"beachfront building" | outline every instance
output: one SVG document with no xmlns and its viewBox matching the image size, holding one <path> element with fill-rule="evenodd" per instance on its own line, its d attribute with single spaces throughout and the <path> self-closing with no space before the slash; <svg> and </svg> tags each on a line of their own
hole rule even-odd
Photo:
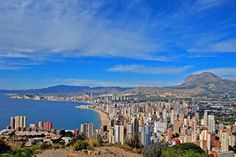
<svg viewBox="0 0 236 157">
<path fill-rule="evenodd" d="M 10 120 L 10 125 L 11 129 L 19 129 L 26 128 L 26 116 L 13 116 L 15 117 L 11 117 Z"/>
<path fill-rule="evenodd" d="M 124 126 L 122 125 L 115 125 L 115 129 L 114 127 L 115 130 L 114 135 L 115 143 L 120 143 L 118 144 L 124 145 Z"/>
<path fill-rule="evenodd" d="M 48 121 L 40 121 L 38 126 L 39 128 L 39 129 L 43 130 L 47 130 L 48 131 L 52 130 L 52 122 Z"/>
<path fill-rule="evenodd" d="M 94 134 L 94 128 L 93 123 L 83 123 L 85 124 L 81 124 L 80 131 L 80 133 L 84 135 L 85 137 L 89 138 L 93 136 Z"/>
</svg>

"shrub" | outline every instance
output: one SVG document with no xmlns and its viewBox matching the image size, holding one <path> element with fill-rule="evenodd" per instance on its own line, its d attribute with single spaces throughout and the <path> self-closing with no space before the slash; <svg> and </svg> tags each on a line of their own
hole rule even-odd
<svg viewBox="0 0 236 157">
<path fill-rule="evenodd" d="M 74 143 L 73 147 L 72 147 L 74 151 L 83 150 L 83 149 L 87 149 L 89 145 L 87 142 L 83 141 L 78 141 Z"/>
</svg>

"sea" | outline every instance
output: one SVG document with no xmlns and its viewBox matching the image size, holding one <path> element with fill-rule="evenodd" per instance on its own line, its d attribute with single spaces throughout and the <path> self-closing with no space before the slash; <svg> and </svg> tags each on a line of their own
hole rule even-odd
<svg viewBox="0 0 236 157">
<path fill-rule="evenodd" d="M 82 102 L 72 102 L 52 101 L 40 100 L 40 101 L 21 99 L 13 99 L 6 95 L 0 93 L 0 130 L 5 129 L 10 123 L 10 116 L 25 115 L 27 119 L 27 126 L 32 123 L 36 124 L 40 121 L 51 121 L 53 124 L 53 128 L 58 129 L 72 130 L 76 128 L 80 129 L 80 124 L 87 122 L 93 123 L 95 128 L 100 128 L 101 124 L 100 120 L 99 115 L 96 111 L 91 110 L 87 110 L 75 108 L 77 106 L 87 104 Z"/>
</svg>

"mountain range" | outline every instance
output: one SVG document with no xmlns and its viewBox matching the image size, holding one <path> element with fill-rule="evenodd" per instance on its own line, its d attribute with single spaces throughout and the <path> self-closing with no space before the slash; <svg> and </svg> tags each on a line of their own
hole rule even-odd
<svg viewBox="0 0 236 157">
<path fill-rule="evenodd" d="M 212 73 L 208 72 L 204 72 L 200 74 L 195 74 L 191 75 L 184 80 L 182 84 L 176 86 L 163 88 L 155 87 L 137 87 L 133 88 L 115 87 L 97 87 L 79 86 L 75 86 L 59 85 L 46 88 L 39 89 L 21 90 L 1 90 L 1 92 L 15 93 L 30 94 L 73 94 L 92 93 L 97 94 L 118 93 L 130 95 L 145 94 L 145 95 L 162 96 L 206 96 L 215 97 L 225 95 L 236 96 L 236 81 L 232 80 L 224 79 Z"/>
<path fill-rule="evenodd" d="M 202 72 L 204 73 L 190 75 L 190 76 L 186 78 L 182 84 L 175 86 L 167 88 L 149 87 L 140 87 L 134 88 L 130 90 L 125 91 L 124 93 L 129 94 L 135 94 L 133 95 L 140 93 L 148 95 L 152 95 L 173 96 L 198 96 L 215 97 L 228 95 L 232 96 L 236 96 L 236 81 L 232 80 L 224 79 L 212 73 L 208 72 Z"/>
<path fill-rule="evenodd" d="M 64 95 L 75 94 L 81 94 L 85 93 L 90 94 L 90 93 L 97 94 L 103 94 L 114 93 L 118 93 L 132 88 L 113 87 L 96 87 L 82 86 L 78 86 L 60 85 L 56 85 L 58 86 L 54 86 L 45 88 L 38 89 L 20 90 L 0 90 L 2 92 L 7 93 L 11 93 L 28 94 L 60 94 Z"/>
</svg>

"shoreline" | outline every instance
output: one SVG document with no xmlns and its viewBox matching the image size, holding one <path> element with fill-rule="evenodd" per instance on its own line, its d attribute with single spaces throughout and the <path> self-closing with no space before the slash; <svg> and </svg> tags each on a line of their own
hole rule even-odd
<svg viewBox="0 0 236 157">
<path fill-rule="evenodd" d="M 68 100 L 58 100 L 46 99 L 38 100 L 31 98 L 19 98 L 15 97 L 14 98 L 15 94 L 3 94 L 9 97 L 11 99 L 22 100 L 26 100 L 41 101 L 47 101 L 51 102 L 49 101 L 56 102 L 66 102 L 77 103 L 92 104 L 92 102 L 88 101 L 82 101 Z"/>
<path fill-rule="evenodd" d="M 100 110 L 86 107 L 76 106 L 74 107 L 80 109 L 85 109 L 94 111 L 98 113 L 99 115 L 100 121 L 102 126 L 106 125 L 107 127 L 109 123 L 109 118 L 107 114 Z"/>
<path fill-rule="evenodd" d="M 101 121 L 101 126 L 105 126 L 104 125 L 108 126 L 109 124 L 109 118 L 107 114 L 107 113 L 104 112 L 98 109 L 90 108 L 86 107 L 82 107 L 83 105 L 81 106 L 75 106 L 75 108 L 84 109 L 92 110 L 98 113 L 99 115 L 100 123 Z M 41 100 L 29 99 L 27 100 L 39 101 L 47 101 L 51 102 L 49 101 L 56 102 L 66 102 L 79 103 L 83 103 L 89 105 L 93 104 L 91 102 L 79 101 L 75 101 L 59 100 Z M 26 100 L 25 98 L 24 98 L 21 99 L 17 98 L 11 96 L 15 94 L 6 94 L 6 96 L 10 97 L 12 99 Z"/>
</svg>

